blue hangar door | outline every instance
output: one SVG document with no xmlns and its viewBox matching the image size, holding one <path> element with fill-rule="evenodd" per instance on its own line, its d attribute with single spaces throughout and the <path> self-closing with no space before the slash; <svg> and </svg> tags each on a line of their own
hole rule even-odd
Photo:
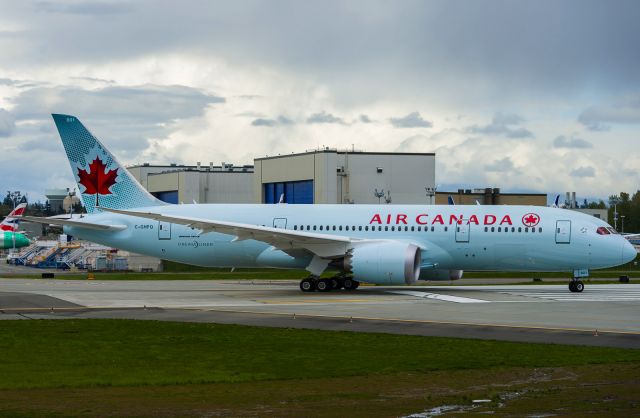
<svg viewBox="0 0 640 418">
<path fill-rule="evenodd" d="M 305 180 L 303 181 L 284 182 L 272 183 L 267 183 L 263 185 L 263 195 L 264 203 L 279 203 L 281 198 L 283 203 L 294 204 L 313 204 L 313 193 L 314 189 L 313 184 L 313 180 Z"/>
</svg>

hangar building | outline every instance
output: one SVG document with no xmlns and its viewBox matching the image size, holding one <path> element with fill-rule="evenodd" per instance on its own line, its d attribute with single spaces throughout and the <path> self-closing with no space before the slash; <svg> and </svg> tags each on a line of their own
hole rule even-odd
<svg viewBox="0 0 640 418">
<path fill-rule="evenodd" d="M 253 178 L 253 165 L 235 166 L 231 164 L 223 163 L 219 166 L 215 166 L 211 162 L 207 167 L 198 163 L 194 166 L 172 164 L 168 165 L 153 165 L 145 164 L 126 167 L 131 173 L 148 191 L 159 199 L 171 203 L 228 203 L 254 203 Z"/>
<path fill-rule="evenodd" d="M 258 158 L 254 159 L 254 203 L 278 203 L 281 197 L 285 203 L 330 204 L 343 203 L 366 204 L 391 203 L 396 204 L 416 204 L 429 202 L 425 189 L 435 187 L 435 153 L 395 153 L 347 151 L 325 148 L 295 154 Z"/>
<path fill-rule="evenodd" d="M 547 206 L 547 194 L 525 193 L 501 193 L 500 188 L 477 188 L 475 189 L 459 189 L 454 192 L 436 191 L 436 204 L 440 204 L 444 205 L 448 204 L 448 198 L 450 195 L 456 205 L 474 205 L 476 202 L 482 205 L 522 205 Z"/>
</svg>

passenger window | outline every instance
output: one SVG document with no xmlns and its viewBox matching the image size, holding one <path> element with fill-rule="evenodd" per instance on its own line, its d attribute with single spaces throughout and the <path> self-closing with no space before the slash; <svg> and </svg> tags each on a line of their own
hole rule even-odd
<svg viewBox="0 0 640 418">
<path fill-rule="evenodd" d="M 395 226 L 391 226 L 391 231 L 395 231 Z"/>
<path fill-rule="evenodd" d="M 313 228 L 314 231 L 316 231 L 316 225 L 314 225 Z"/>
<path fill-rule="evenodd" d="M 368 226 L 365 226 L 365 231 L 368 231 Z"/>
<path fill-rule="evenodd" d="M 333 232 L 334 231 L 336 230 L 336 226 L 334 224 L 332 227 Z"/>
<path fill-rule="evenodd" d="M 435 229 L 434 226 L 431 226 L 431 232 L 434 232 Z"/>
<path fill-rule="evenodd" d="M 411 230 L 412 232 L 415 231 L 415 227 L 413 226 L 411 226 Z"/>
<path fill-rule="evenodd" d="M 484 228 L 484 232 L 488 232 L 488 228 L 486 225 Z"/>
<path fill-rule="evenodd" d="M 518 227 L 518 231 L 519 233 L 522 232 L 522 228 L 520 227 Z"/>
<path fill-rule="evenodd" d="M 382 231 L 382 226 L 378 226 L 378 231 Z"/>
<path fill-rule="evenodd" d="M 515 227 L 512 227 L 511 230 L 511 232 L 515 232 Z"/>
<path fill-rule="evenodd" d="M 294 230 L 297 230 L 297 225 L 294 225 Z"/>
<path fill-rule="evenodd" d="M 448 231 L 448 227 L 446 225 L 444 228 L 445 233 L 446 232 Z"/>
<path fill-rule="evenodd" d="M 385 231 L 388 231 L 389 229 L 389 227 L 387 226 L 385 226 Z"/>
<path fill-rule="evenodd" d="M 362 226 L 359 226 L 358 229 L 360 231 L 362 231 Z"/>
<path fill-rule="evenodd" d="M 339 229 L 341 232 L 342 230 L 342 226 L 339 226 L 338 230 Z"/>
<path fill-rule="evenodd" d="M 418 232 L 422 231 L 421 230 L 421 226 L 418 226 L 417 229 Z M 425 232 L 427 230 L 426 226 L 425 228 Z"/>
<path fill-rule="evenodd" d="M 498 227 L 498 232 L 501 232 L 501 227 Z"/>
<path fill-rule="evenodd" d="M 491 227 L 491 232 L 495 232 L 495 227 Z"/>
<path fill-rule="evenodd" d="M 320 232 L 321 231 L 323 230 L 323 226 L 321 224 L 319 227 Z"/>
<path fill-rule="evenodd" d="M 538 232 L 541 233 L 542 233 L 542 229 L 540 226 Z"/>
<path fill-rule="evenodd" d="M 529 228 L 527 227 L 525 227 L 525 232 L 529 232 Z"/>
</svg>

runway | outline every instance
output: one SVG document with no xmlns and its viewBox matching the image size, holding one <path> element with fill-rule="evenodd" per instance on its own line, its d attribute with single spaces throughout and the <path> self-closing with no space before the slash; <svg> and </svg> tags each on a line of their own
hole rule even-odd
<svg viewBox="0 0 640 418">
<path fill-rule="evenodd" d="M 232 323 L 257 325 L 401 333 L 411 334 L 627 347 L 640 348 L 640 284 L 590 285 L 580 294 L 569 293 L 566 285 L 415 286 L 403 287 L 362 286 L 355 292 L 301 293 L 295 281 L 164 281 L 80 281 L 30 279 L 1 279 L 0 284 L 0 319 L 35 318 L 101 317 Z"/>
</svg>

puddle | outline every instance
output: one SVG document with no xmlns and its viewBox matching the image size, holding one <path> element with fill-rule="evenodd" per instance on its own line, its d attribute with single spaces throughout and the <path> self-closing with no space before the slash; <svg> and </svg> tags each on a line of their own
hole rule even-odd
<svg viewBox="0 0 640 418">
<path fill-rule="evenodd" d="M 437 417 L 447 413 L 454 412 L 466 412 L 476 408 L 481 405 L 477 404 L 475 405 L 444 405 L 432 408 L 428 410 L 406 416 L 405 418 L 428 418 Z"/>
</svg>

